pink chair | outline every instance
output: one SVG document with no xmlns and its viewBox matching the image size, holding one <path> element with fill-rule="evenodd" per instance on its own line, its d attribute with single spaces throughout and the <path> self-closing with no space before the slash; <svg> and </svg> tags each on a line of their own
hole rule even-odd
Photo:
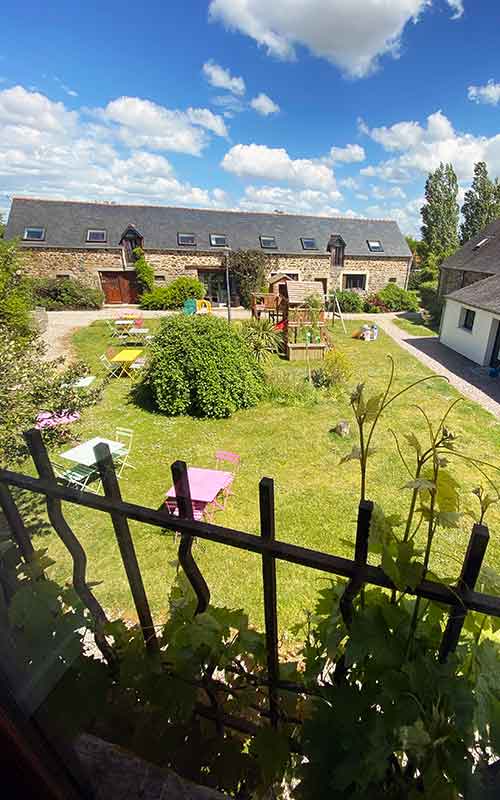
<svg viewBox="0 0 500 800">
<path fill-rule="evenodd" d="M 241 458 L 237 453 L 220 450 L 215 452 L 216 469 L 224 468 L 229 472 L 236 474 L 240 466 Z M 234 494 L 231 489 L 231 484 L 222 490 L 222 505 L 215 500 L 215 506 L 221 510 L 225 510 L 226 501 L 228 497 Z"/>
<path fill-rule="evenodd" d="M 144 319 L 142 318 L 136 318 L 134 321 L 134 327 L 141 328 L 139 327 L 143 327 L 144 323 Z"/>
</svg>

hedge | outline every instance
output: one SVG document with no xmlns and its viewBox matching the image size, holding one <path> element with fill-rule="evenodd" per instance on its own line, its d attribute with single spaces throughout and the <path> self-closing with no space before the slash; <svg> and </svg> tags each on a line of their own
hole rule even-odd
<svg viewBox="0 0 500 800">
<path fill-rule="evenodd" d="M 31 283 L 32 294 L 34 305 L 44 306 L 48 311 L 68 309 L 100 309 L 104 301 L 104 296 L 102 291 L 71 278 L 44 278 L 42 279 L 33 279 Z"/>
<path fill-rule="evenodd" d="M 186 300 L 192 298 L 199 299 L 203 299 L 205 295 L 205 288 L 201 282 L 197 279 L 191 277 L 183 276 L 176 279 L 164 287 L 156 287 L 150 292 L 144 293 L 140 299 L 140 307 L 144 309 L 156 310 L 173 309 L 181 308 Z"/>
</svg>

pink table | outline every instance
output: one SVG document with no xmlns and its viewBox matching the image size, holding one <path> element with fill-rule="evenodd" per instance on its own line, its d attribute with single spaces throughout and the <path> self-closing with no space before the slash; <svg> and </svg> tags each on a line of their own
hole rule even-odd
<svg viewBox="0 0 500 800">
<path fill-rule="evenodd" d="M 230 486 L 233 480 L 233 473 L 220 470 L 192 467 L 188 467 L 188 479 L 190 488 L 191 498 L 193 502 L 201 504 L 208 504 L 214 502 L 219 493 Z M 175 487 L 171 486 L 165 496 L 170 499 L 175 499 Z"/>
</svg>

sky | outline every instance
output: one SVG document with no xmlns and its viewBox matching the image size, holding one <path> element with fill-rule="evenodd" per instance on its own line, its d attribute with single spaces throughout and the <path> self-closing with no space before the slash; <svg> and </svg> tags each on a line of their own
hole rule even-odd
<svg viewBox="0 0 500 800">
<path fill-rule="evenodd" d="M 418 233 L 425 178 L 442 161 L 452 161 L 459 178 L 461 199 L 471 180 L 474 162 L 485 159 L 492 177 L 500 176 L 500 0 L 171 0 L 167 3 L 146 0 L 139 6 L 106 0 L 70 4 L 65 0 L 49 0 L 42 12 L 38 0 L 10 5 L 7 35 L 0 41 L 0 210 L 6 215 L 13 195 L 135 203 L 396 219 L 404 233 Z"/>
</svg>

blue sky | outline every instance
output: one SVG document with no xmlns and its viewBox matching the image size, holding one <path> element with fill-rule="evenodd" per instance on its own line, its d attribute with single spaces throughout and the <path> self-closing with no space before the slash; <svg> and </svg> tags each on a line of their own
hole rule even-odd
<svg viewBox="0 0 500 800">
<path fill-rule="evenodd" d="M 108 1 L 73 4 L 52 1 L 40 14 L 40 3 L 26 0 L 9 11 L 9 36 L 0 43 L 0 209 L 7 211 L 13 195 L 146 203 L 396 218 L 405 233 L 417 231 L 425 176 L 442 159 L 454 162 L 463 192 L 469 184 L 475 160 L 486 159 L 492 175 L 500 177 L 500 6 L 497 0 L 259 0 L 185 0 L 181 3 L 146 2 L 139 8 Z"/>
</svg>

